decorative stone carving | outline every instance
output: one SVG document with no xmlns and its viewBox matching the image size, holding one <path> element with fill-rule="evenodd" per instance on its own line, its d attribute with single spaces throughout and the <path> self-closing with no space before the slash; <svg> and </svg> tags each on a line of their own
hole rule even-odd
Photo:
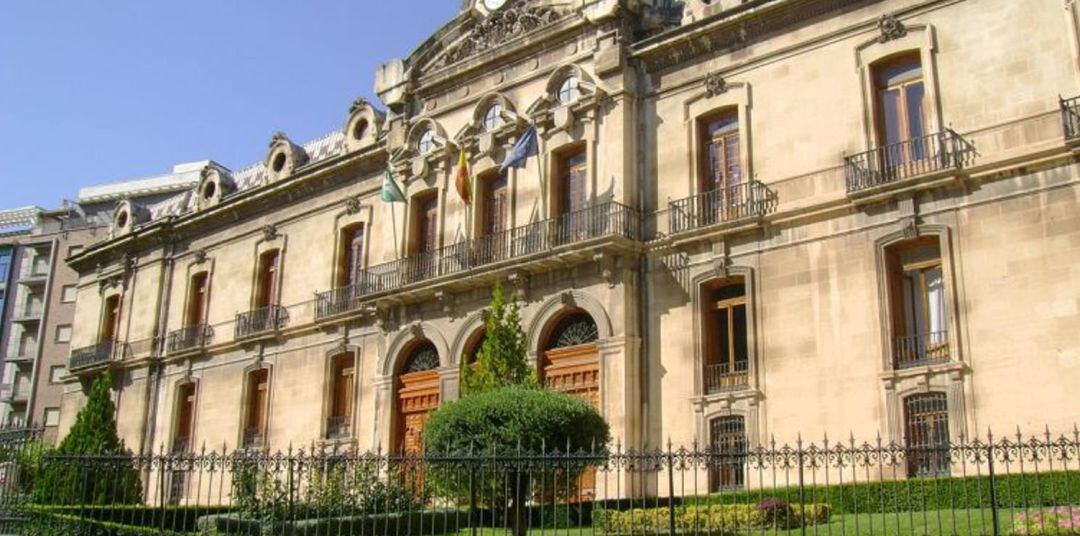
<svg viewBox="0 0 1080 536">
<path fill-rule="evenodd" d="M 455 301 L 455 296 L 444 291 L 437 291 L 435 294 L 436 301 L 440 304 L 443 314 L 451 315 Z"/>
<path fill-rule="evenodd" d="M 880 35 L 878 39 L 879 43 L 884 43 L 892 40 L 901 38 L 907 35 L 907 30 L 904 24 L 892 14 L 885 14 L 880 17 L 877 24 Z"/>
<path fill-rule="evenodd" d="M 560 294 L 560 300 L 563 305 L 568 307 L 576 305 L 576 303 L 572 292 L 568 291 L 565 291 Z"/>
<path fill-rule="evenodd" d="M 207 251 L 203 249 L 199 249 L 194 252 L 194 262 L 197 264 L 201 264 L 205 263 L 208 257 Z"/>
<path fill-rule="evenodd" d="M 515 271 L 508 274 L 507 279 L 510 284 L 513 288 L 516 296 L 519 300 L 525 301 L 529 282 L 529 277 L 525 272 Z"/>
<path fill-rule="evenodd" d="M 608 255 L 601 253 L 594 255 L 593 259 L 598 263 L 601 276 L 608 286 L 608 288 L 614 288 L 616 284 L 616 259 Z"/>
<path fill-rule="evenodd" d="M 349 108 L 348 114 L 352 115 L 364 109 L 369 106 L 369 102 L 363 97 L 359 97 L 353 101 Z"/>
<path fill-rule="evenodd" d="M 727 92 L 728 88 L 728 84 L 725 78 L 718 73 L 714 72 L 707 75 L 704 81 L 706 95 L 711 98 Z"/>
<path fill-rule="evenodd" d="M 271 224 L 269 225 L 265 225 L 262 229 L 263 237 L 264 241 L 270 241 L 275 239 L 279 237 L 279 233 L 277 227 Z"/>
<path fill-rule="evenodd" d="M 437 68 L 449 65 L 486 51 L 508 41 L 551 25 L 560 20 L 564 14 L 552 7 L 519 5 L 514 7 L 495 13 L 477 24 L 467 36 L 457 43 L 451 46 L 435 67 Z"/>
<path fill-rule="evenodd" d="M 360 212 L 362 207 L 361 200 L 356 196 L 346 198 L 345 203 L 345 210 L 348 215 L 354 215 Z"/>
<path fill-rule="evenodd" d="M 726 254 L 712 258 L 712 268 L 715 278 L 727 278 L 729 273 L 729 269 L 731 265 L 731 259 Z"/>
</svg>

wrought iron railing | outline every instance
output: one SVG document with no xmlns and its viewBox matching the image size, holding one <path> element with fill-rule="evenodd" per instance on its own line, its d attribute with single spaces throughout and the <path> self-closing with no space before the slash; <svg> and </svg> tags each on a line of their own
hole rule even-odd
<svg viewBox="0 0 1080 536">
<path fill-rule="evenodd" d="M 122 360 L 125 355 L 127 345 L 117 341 L 105 341 L 92 346 L 79 348 L 72 351 L 69 362 L 69 371 L 75 371 L 81 369 L 104 364 L 117 360 Z"/>
<path fill-rule="evenodd" d="M 636 210 L 616 202 L 605 202 L 560 216 L 450 245 L 436 250 L 414 254 L 409 257 L 377 265 L 360 272 L 356 284 L 320 293 L 316 297 L 316 317 L 323 318 L 357 310 L 363 297 L 394 290 L 438 277 L 463 273 L 507 260 L 548 253 L 557 248 L 607 236 L 618 236 L 634 240 L 639 238 L 640 219 Z"/>
<path fill-rule="evenodd" d="M 894 338 L 893 345 L 893 364 L 895 369 L 902 369 L 931 364 L 946 363 L 950 361 L 950 351 L 947 331 L 940 331 L 922 334 L 899 336 Z"/>
<path fill-rule="evenodd" d="M 869 151 L 845 157 L 845 172 L 847 192 L 850 194 L 908 179 L 952 169 L 960 169 L 972 163 L 976 155 L 975 147 L 950 128 L 944 131 L 876 148 Z"/>
<path fill-rule="evenodd" d="M 289 314 L 287 309 L 277 304 L 255 310 L 237 314 L 235 322 L 235 338 L 240 339 L 272 332 L 282 329 L 288 324 Z"/>
<path fill-rule="evenodd" d="M 326 435 L 328 439 L 342 439 L 350 437 L 352 433 L 351 426 L 351 417 L 345 416 L 336 416 L 327 418 L 327 424 Z"/>
<path fill-rule="evenodd" d="M 791 443 L 738 439 L 711 445 L 625 451 L 615 446 L 574 451 L 513 449 L 482 452 L 430 452 L 401 455 L 337 448 L 274 452 L 259 450 L 63 455 L 37 450 L 41 445 L 16 437 L 3 451 L 34 463 L 0 464 L 0 502 L 20 515 L 19 526 L 5 527 L 4 534 L 179 534 L 474 535 L 538 534 L 607 536 L 830 535 L 882 535 L 901 536 L 1077 534 L 1080 530 L 1080 432 L 1073 430 L 1007 437 L 942 435 L 940 441 L 918 446 L 876 438 L 806 441 L 794 430 L 785 433 Z M 942 469 L 927 478 L 914 474 L 919 467 Z"/>
<path fill-rule="evenodd" d="M 199 324 L 173 331 L 168 334 L 167 349 L 169 353 L 176 353 L 198 348 L 202 348 L 212 343 L 214 331 L 212 326 L 205 324 Z"/>
<path fill-rule="evenodd" d="M 1072 140 L 1076 138 L 1080 138 L 1080 97 L 1074 97 L 1069 99 L 1059 98 L 1061 111 L 1064 134 L 1067 140 Z"/>
<path fill-rule="evenodd" d="M 742 220 L 749 218 L 760 218 L 776 210 L 778 203 L 777 194 L 762 183 L 755 180 L 728 187 L 708 191 L 669 203 L 669 229 L 672 234 L 710 226 L 716 224 Z"/>
<path fill-rule="evenodd" d="M 704 373 L 705 388 L 706 394 L 711 394 L 746 387 L 749 383 L 749 370 L 748 361 L 744 360 L 738 360 L 733 363 L 725 363 L 706 365 Z"/>
</svg>

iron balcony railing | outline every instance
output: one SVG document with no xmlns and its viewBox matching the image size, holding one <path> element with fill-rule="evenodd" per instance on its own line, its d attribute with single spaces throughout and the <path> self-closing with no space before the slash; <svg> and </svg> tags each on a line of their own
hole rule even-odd
<svg viewBox="0 0 1080 536">
<path fill-rule="evenodd" d="M 316 315 L 319 319 L 359 309 L 361 297 L 390 291 L 438 277 L 464 273 L 503 261 L 547 253 L 557 248 L 607 236 L 618 236 L 634 240 L 639 238 L 640 219 L 637 211 L 618 202 L 605 202 L 556 217 L 450 245 L 445 247 L 374 266 L 359 273 L 356 284 L 316 294 Z"/>
<path fill-rule="evenodd" d="M 327 430 L 326 435 L 328 439 L 343 439 L 351 436 L 351 417 L 347 416 L 336 416 L 327 418 Z"/>
<path fill-rule="evenodd" d="M 1064 133 L 1066 140 L 1072 140 L 1080 137 L 1080 96 L 1067 99 L 1059 98 L 1061 110 Z"/>
<path fill-rule="evenodd" d="M 169 353 L 176 353 L 198 348 L 202 348 L 212 343 L 214 332 L 212 326 L 205 324 L 199 324 L 170 332 L 168 335 L 167 345 Z"/>
<path fill-rule="evenodd" d="M 946 363 L 950 361 L 950 353 L 948 335 L 947 331 L 941 331 L 923 334 L 899 336 L 893 340 L 893 363 L 896 370 L 931 364 Z"/>
<path fill-rule="evenodd" d="M 733 363 L 725 363 L 706 365 L 704 377 L 706 394 L 711 394 L 746 387 L 749 383 L 749 372 L 748 361 L 737 361 Z"/>
<path fill-rule="evenodd" d="M 974 146 L 950 129 L 944 131 L 876 148 L 869 151 L 845 157 L 845 172 L 847 192 L 850 194 L 912 178 L 953 169 L 960 169 L 973 162 L 976 153 Z"/>
<path fill-rule="evenodd" d="M 74 371 L 85 368 L 91 367 L 108 363 L 115 360 L 120 360 L 124 358 L 126 345 L 117 341 L 105 341 L 95 345 L 76 349 L 72 351 L 69 362 L 69 371 Z"/>
<path fill-rule="evenodd" d="M 288 324 L 289 316 L 287 309 L 277 304 L 240 314 L 236 315 L 235 338 L 239 339 L 276 331 L 282 329 Z"/>
<path fill-rule="evenodd" d="M 740 184 L 708 191 L 669 203 L 669 226 L 671 233 L 679 233 L 712 225 L 751 218 L 759 218 L 775 211 L 778 205 L 777 194 L 759 181 L 753 180 Z"/>
</svg>

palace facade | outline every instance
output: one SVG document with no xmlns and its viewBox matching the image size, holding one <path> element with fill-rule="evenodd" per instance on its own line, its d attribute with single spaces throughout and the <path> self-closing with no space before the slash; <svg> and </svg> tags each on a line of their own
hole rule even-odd
<svg viewBox="0 0 1080 536">
<path fill-rule="evenodd" d="M 483 341 L 483 312 L 496 281 L 519 298 L 532 359 L 547 387 L 579 394 L 597 406 L 622 446 L 709 445 L 730 449 L 804 437 L 857 438 L 935 445 L 987 430 L 1072 430 L 1080 380 L 1080 103 L 1060 97 L 1080 94 L 1078 5 L 1057 0 L 688 0 L 685 4 L 636 0 L 478 0 L 403 59 L 386 62 L 375 75 L 379 105 L 359 99 L 343 115 L 341 128 L 303 145 L 275 133 L 263 162 L 235 171 L 210 162 L 196 188 L 154 205 L 124 202 L 115 210 L 109 236 L 67 260 L 81 276 L 60 429 L 70 427 L 94 375 L 113 370 L 120 432 L 130 449 L 287 448 L 291 445 L 337 444 L 366 449 L 419 451 L 426 412 L 458 396 L 459 369 Z M 533 127 L 539 141 L 523 167 L 499 171 L 508 152 Z M 465 203 L 453 180 L 463 150 L 473 178 L 471 203 Z M 406 202 L 386 202 L 382 196 L 389 169 Z"/>
</svg>

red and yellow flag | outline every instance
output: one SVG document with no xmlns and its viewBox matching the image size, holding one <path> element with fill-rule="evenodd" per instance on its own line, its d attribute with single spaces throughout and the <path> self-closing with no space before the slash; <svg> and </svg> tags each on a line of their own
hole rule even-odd
<svg viewBox="0 0 1080 536">
<path fill-rule="evenodd" d="M 460 155 L 455 182 L 459 195 L 466 205 L 471 205 L 471 189 L 469 167 L 465 151 L 461 150 Z"/>
</svg>

